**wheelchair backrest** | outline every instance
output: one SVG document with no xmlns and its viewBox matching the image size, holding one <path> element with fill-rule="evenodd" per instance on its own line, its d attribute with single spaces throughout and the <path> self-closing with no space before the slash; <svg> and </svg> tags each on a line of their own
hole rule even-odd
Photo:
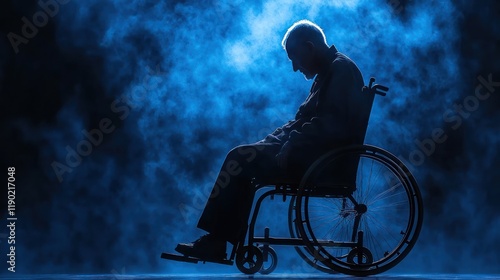
<svg viewBox="0 0 500 280">
<path fill-rule="evenodd" d="M 368 86 L 364 86 L 360 91 L 352 94 L 352 99 L 350 104 L 356 104 L 357 108 L 349 111 L 350 129 L 349 134 L 353 137 L 343 143 L 334 143 L 333 148 L 354 145 L 360 145 L 364 144 L 366 134 L 375 94 L 384 96 L 389 89 L 383 85 L 373 84 L 376 79 L 372 77 Z M 359 165 L 360 158 L 358 154 L 352 153 L 341 153 L 336 156 L 334 154 L 329 158 L 325 158 L 323 163 L 314 176 L 315 184 L 320 185 L 327 184 L 334 187 L 339 186 L 346 186 L 355 187 Z"/>
</svg>

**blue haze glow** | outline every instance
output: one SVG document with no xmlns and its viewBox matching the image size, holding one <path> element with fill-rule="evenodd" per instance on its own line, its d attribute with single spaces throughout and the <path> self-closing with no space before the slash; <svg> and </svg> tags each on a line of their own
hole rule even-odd
<svg viewBox="0 0 500 280">
<path fill-rule="evenodd" d="M 474 191 L 483 184 L 498 184 L 498 175 L 477 179 L 485 168 L 498 167 L 498 134 L 495 129 L 499 114 L 489 107 L 498 97 L 485 99 L 457 131 L 449 127 L 458 123 L 444 120 L 442 115 L 473 92 L 472 85 L 477 82 L 464 74 L 459 46 L 461 14 L 453 1 L 410 1 L 406 4 L 380 0 L 326 1 L 265 0 L 261 1 L 108 1 L 88 0 L 70 2 L 60 8 L 53 25 L 57 54 L 58 91 L 64 92 L 60 108 L 51 122 L 36 126 L 21 117 L 15 120 L 24 141 L 40 148 L 33 177 L 26 176 L 21 182 L 30 187 L 20 205 L 19 254 L 22 258 L 18 268 L 22 273 L 111 273 L 125 268 L 127 273 L 236 272 L 236 267 L 176 263 L 160 259 L 160 252 L 172 251 L 178 242 L 191 241 L 204 233 L 194 228 L 226 152 L 236 145 L 258 141 L 281 124 L 293 118 L 298 107 L 307 96 L 311 82 L 294 72 L 281 45 L 282 36 L 294 21 L 307 18 L 324 28 L 328 41 L 357 62 L 367 84 L 371 75 L 391 89 L 386 97 L 376 97 L 366 141 L 385 148 L 411 164 L 410 153 L 418 148 L 414 141 L 432 137 L 434 128 L 443 128 L 450 138 L 420 164 L 411 165 L 426 199 L 425 225 L 420 239 L 413 251 L 394 271 L 415 272 L 498 272 L 500 235 L 500 216 L 491 214 L 499 208 L 481 206 L 492 202 L 486 193 Z M 98 128 L 102 118 L 109 118 L 115 127 L 71 173 L 64 173 L 60 184 L 51 165 L 54 161 L 66 163 L 67 145 L 74 149 L 85 137 L 81 132 Z M 275 234 L 286 235 L 286 205 L 278 201 L 269 204 L 259 225 L 276 224 Z M 291 249 L 281 248 L 279 271 L 306 273 L 311 272 Z M 482 122 L 483 116 L 491 116 L 491 122 Z M 480 146 L 492 148 L 488 152 L 481 151 Z M 455 158 L 439 156 L 451 152 Z"/>
</svg>

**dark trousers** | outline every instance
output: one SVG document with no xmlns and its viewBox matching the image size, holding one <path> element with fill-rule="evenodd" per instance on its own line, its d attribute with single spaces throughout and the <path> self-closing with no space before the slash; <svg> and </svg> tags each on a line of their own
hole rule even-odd
<svg viewBox="0 0 500 280">
<path fill-rule="evenodd" d="M 245 232 L 247 228 L 248 218 L 253 202 L 255 191 L 255 187 L 251 184 L 253 177 L 260 181 L 273 180 L 280 180 L 278 179 L 290 176 L 278 167 L 275 157 L 279 152 L 281 148 L 281 143 L 270 143 L 258 142 L 253 144 L 239 146 L 233 149 L 228 153 L 220 171 L 204 210 L 198 223 L 199 228 L 225 239 L 233 244 L 237 243 Z M 289 163 L 291 174 L 299 175 L 298 170 L 303 170 L 303 167 L 310 163 L 319 154 L 306 150 L 300 151 L 292 151 Z"/>
</svg>

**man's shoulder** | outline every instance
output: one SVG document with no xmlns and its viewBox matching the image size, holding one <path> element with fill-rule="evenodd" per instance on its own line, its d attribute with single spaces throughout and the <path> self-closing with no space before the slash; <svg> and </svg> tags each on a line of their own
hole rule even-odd
<svg viewBox="0 0 500 280">
<path fill-rule="evenodd" d="M 354 61 L 349 57 L 343 53 L 337 52 L 337 55 L 330 65 L 326 79 L 333 80 L 337 81 L 337 83 L 346 84 L 344 85 L 351 84 L 355 87 L 362 87 L 363 83 L 363 78 L 362 74 L 360 70 Z"/>
<path fill-rule="evenodd" d="M 351 64 L 355 64 L 353 60 L 351 58 L 344 54 L 340 52 L 337 52 L 336 55 L 335 59 L 332 61 L 332 65 L 338 66 L 340 65 Z"/>
<path fill-rule="evenodd" d="M 325 71 L 317 76 L 316 82 L 326 79 L 326 80 L 341 79 L 347 75 L 352 77 L 357 76 L 362 76 L 360 70 L 351 58 L 344 54 L 339 52 L 336 52 L 334 57 L 329 66 L 327 70 L 323 70 Z M 345 80 L 341 82 L 346 82 Z"/>
<path fill-rule="evenodd" d="M 360 72 L 360 70 L 357 65 L 351 58 L 344 54 L 339 52 L 337 52 L 337 54 L 335 58 L 330 65 L 330 71 L 331 75 L 334 75 L 340 71 L 355 72 Z"/>
</svg>

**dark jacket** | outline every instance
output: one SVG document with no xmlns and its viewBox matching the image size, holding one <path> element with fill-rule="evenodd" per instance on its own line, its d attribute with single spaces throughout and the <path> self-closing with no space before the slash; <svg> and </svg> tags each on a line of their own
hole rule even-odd
<svg viewBox="0 0 500 280">
<path fill-rule="evenodd" d="M 344 145 L 363 143 L 373 102 L 373 95 L 361 92 L 364 85 L 362 74 L 356 65 L 350 58 L 339 52 L 332 46 L 329 53 L 330 65 L 318 74 L 311 88 L 309 95 L 299 108 L 294 119 L 285 124 L 266 137 L 262 142 L 278 142 L 282 144 L 289 143 L 292 147 L 300 149 L 311 145 L 328 149 Z"/>
</svg>

